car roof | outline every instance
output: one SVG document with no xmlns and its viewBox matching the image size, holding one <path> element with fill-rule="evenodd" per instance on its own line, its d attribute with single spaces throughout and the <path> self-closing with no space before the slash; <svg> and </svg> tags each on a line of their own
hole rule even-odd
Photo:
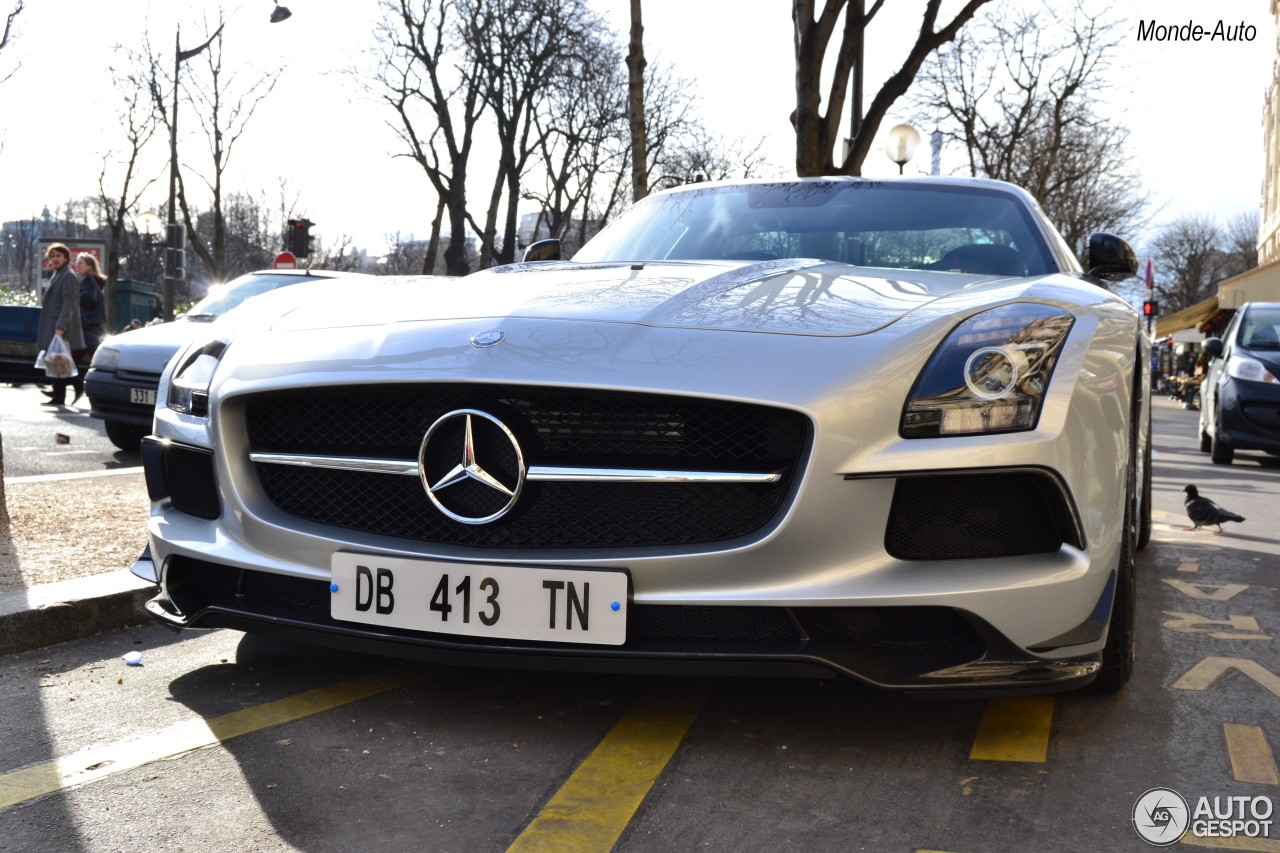
<svg viewBox="0 0 1280 853">
<path fill-rule="evenodd" d="M 658 195 L 721 187 L 725 187 L 817 183 L 838 183 L 912 187 L 928 186 L 993 190 L 1018 195 L 1033 204 L 1037 204 L 1033 196 L 1021 186 L 1007 182 L 988 178 L 941 176 L 911 176 L 867 177 L 840 175 L 797 178 L 755 178 L 706 181 L 682 185 L 651 194 Z"/>
</svg>

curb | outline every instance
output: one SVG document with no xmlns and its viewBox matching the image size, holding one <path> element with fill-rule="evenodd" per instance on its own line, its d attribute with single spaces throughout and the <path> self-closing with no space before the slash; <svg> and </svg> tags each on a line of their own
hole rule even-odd
<svg viewBox="0 0 1280 853">
<path fill-rule="evenodd" d="M 83 638 L 102 632 L 144 623 L 151 619 L 144 605 L 155 593 L 155 587 L 125 569 L 82 578 L 34 586 L 21 590 L 0 593 L 0 655 L 9 655 Z"/>
</svg>

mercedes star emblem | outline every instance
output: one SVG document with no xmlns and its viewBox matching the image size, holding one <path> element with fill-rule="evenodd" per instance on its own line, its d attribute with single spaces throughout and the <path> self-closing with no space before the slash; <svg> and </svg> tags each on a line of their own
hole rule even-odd
<svg viewBox="0 0 1280 853">
<path fill-rule="evenodd" d="M 427 430 L 419 450 L 420 475 L 429 499 L 447 517 L 465 524 L 479 525 L 498 520 L 510 511 L 519 497 L 525 481 L 526 471 L 520 447 L 513 433 L 497 418 L 480 410 L 458 409 L 447 413 L 436 420 Z"/>
<path fill-rule="evenodd" d="M 495 346 L 503 342 L 506 337 L 506 333 L 500 329 L 490 329 L 478 333 L 472 336 L 470 340 L 473 346 L 480 348 L 486 348 Z"/>
</svg>

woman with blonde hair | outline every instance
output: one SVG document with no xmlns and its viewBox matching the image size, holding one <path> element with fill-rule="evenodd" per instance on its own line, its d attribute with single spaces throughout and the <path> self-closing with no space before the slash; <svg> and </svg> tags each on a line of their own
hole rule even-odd
<svg viewBox="0 0 1280 853">
<path fill-rule="evenodd" d="M 90 253 L 82 252 L 76 257 L 76 271 L 80 275 L 79 290 L 79 305 L 81 322 L 85 345 L 84 349 L 73 351 L 73 357 L 77 364 L 80 373 L 71 381 L 75 392 L 71 404 L 78 401 L 84 390 L 84 378 L 93 355 L 106 332 L 106 306 L 104 294 L 105 280 L 101 275 L 97 258 Z"/>
</svg>

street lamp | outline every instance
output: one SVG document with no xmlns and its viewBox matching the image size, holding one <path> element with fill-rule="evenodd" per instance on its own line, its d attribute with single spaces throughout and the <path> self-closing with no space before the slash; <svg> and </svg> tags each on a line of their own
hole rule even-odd
<svg viewBox="0 0 1280 853">
<path fill-rule="evenodd" d="M 165 322 L 173 321 L 174 317 L 176 283 L 186 276 L 181 262 L 185 254 L 185 229 L 178 223 L 176 214 L 178 165 L 177 148 L 177 122 L 179 79 L 181 63 L 202 53 L 221 33 L 225 25 L 224 21 L 207 41 L 193 49 L 184 51 L 180 46 L 180 27 L 175 34 L 175 58 L 170 129 L 170 162 L 167 233 L 166 237 L 165 274 L 163 289 L 163 318 Z M 269 19 L 272 24 L 289 18 L 291 13 L 286 7 L 276 5 Z"/>
<path fill-rule="evenodd" d="M 906 163 L 911 160 L 920 141 L 920 134 L 910 125 L 898 124 L 889 131 L 885 147 L 886 153 L 890 160 L 898 164 L 900 176 Z"/>
</svg>

